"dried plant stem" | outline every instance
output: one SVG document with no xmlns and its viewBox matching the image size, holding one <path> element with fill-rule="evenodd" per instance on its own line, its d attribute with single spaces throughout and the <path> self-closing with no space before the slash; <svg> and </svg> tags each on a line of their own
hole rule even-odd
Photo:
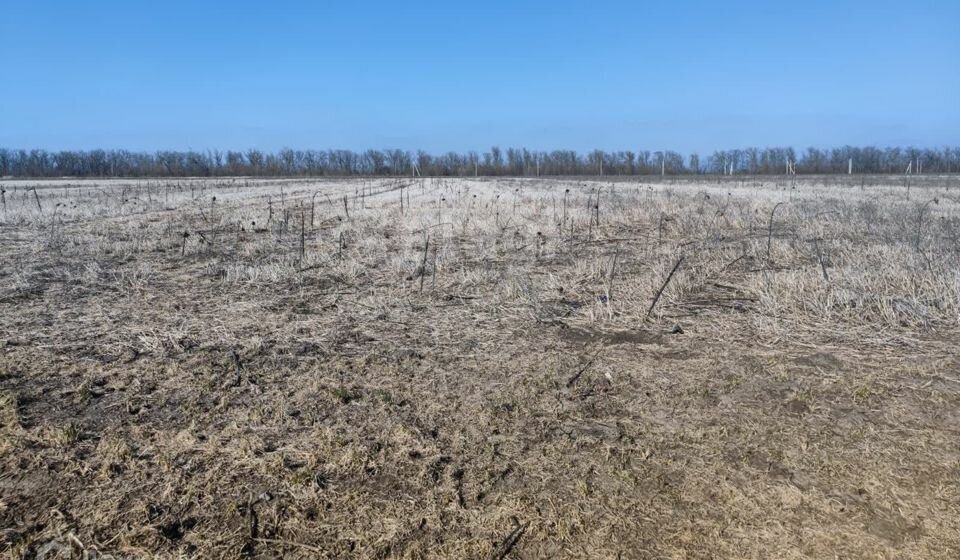
<svg viewBox="0 0 960 560">
<path fill-rule="evenodd" d="M 419 293 L 422 294 L 423 290 L 423 285 L 424 277 L 426 273 L 426 266 L 428 254 L 429 246 L 429 234 L 425 235 L 424 251 L 422 261 L 420 269 L 419 288 Z"/>
<path fill-rule="evenodd" d="M 667 277 L 656 293 L 646 313 L 646 319 L 650 316 L 662 295 L 663 292 L 668 285 L 684 259 L 682 254 L 675 263 Z"/>
</svg>

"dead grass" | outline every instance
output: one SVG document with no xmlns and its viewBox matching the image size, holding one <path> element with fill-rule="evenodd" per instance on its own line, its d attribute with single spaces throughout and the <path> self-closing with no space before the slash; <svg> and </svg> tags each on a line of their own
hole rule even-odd
<svg viewBox="0 0 960 560">
<path fill-rule="evenodd" d="M 960 220 L 953 178 L 913 179 L 909 200 L 900 180 L 735 180 L 651 183 L 548 180 L 291 180 L 38 183 L 39 210 L 29 183 L 10 184 L 0 236 L 0 544 L 10 557 L 34 557 L 53 541 L 70 550 L 126 557 L 533 558 L 952 558 L 960 554 L 960 379 L 956 357 L 960 308 Z M 681 255 L 684 259 L 647 318 L 651 302 Z"/>
</svg>

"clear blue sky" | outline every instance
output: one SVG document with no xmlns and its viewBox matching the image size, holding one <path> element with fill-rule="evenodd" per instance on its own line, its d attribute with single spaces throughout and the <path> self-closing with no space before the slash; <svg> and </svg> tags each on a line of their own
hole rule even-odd
<svg viewBox="0 0 960 560">
<path fill-rule="evenodd" d="M 765 145 L 912 144 L 931 147 L 960 144 L 960 0 L 783 2 L 732 0 L 721 2 L 502 1 L 466 2 L 124 1 L 0 0 L 0 145 L 12 147 L 166 149 L 249 148 L 421 148 L 433 151 L 485 149 L 494 144 L 542 149 L 675 149 L 683 152 Z"/>
</svg>

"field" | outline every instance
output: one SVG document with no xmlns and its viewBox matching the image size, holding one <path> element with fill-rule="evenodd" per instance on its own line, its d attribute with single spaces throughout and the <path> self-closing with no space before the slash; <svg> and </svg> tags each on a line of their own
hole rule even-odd
<svg viewBox="0 0 960 560">
<path fill-rule="evenodd" d="M 960 543 L 960 177 L 851 177 L 607 178 L 606 179 L 294 179 L 5 181 L 0 231 L 0 553 L 13 558 L 42 556 L 392 558 L 957 558 Z"/>
</svg>

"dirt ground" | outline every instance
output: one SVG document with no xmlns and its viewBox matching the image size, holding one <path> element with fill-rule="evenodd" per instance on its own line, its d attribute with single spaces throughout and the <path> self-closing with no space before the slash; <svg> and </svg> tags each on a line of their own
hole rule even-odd
<svg viewBox="0 0 960 560">
<path fill-rule="evenodd" d="M 960 558 L 960 208 L 957 178 L 779 178 L 672 180 L 363 179 L 0 182 L 6 193 L 0 232 L 0 554 L 19 557 L 224 558 L 939 558 Z"/>
</svg>

